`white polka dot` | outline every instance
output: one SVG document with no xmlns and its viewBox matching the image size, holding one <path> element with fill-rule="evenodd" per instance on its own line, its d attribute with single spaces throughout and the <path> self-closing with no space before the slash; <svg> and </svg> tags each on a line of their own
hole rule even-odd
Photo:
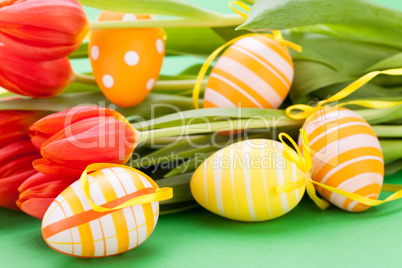
<svg viewBox="0 0 402 268">
<path fill-rule="evenodd" d="M 93 47 L 92 45 L 91 52 L 91 57 L 93 60 L 97 60 L 99 57 L 99 51 L 100 53 L 98 46 L 94 45 Z"/>
<path fill-rule="evenodd" d="M 148 90 L 150 90 L 154 87 L 155 81 L 155 80 L 156 79 L 152 78 L 150 79 L 149 79 L 146 86 Z"/>
<path fill-rule="evenodd" d="M 114 84 L 114 80 L 112 76 L 110 75 L 104 75 L 102 79 L 102 81 L 105 87 L 107 88 L 111 88 Z"/>
<path fill-rule="evenodd" d="M 133 21 L 137 20 L 137 17 L 133 14 L 125 14 L 122 19 L 124 21 Z"/>
<path fill-rule="evenodd" d="M 129 52 L 126 52 L 124 56 L 124 60 L 127 65 L 132 66 L 136 65 L 139 61 L 139 56 L 136 52 L 132 51 L 127 51 Z"/>
<path fill-rule="evenodd" d="M 164 51 L 164 44 L 162 40 L 161 39 L 157 39 L 156 44 L 156 48 L 159 53 L 163 53 Z"/>
</svg>

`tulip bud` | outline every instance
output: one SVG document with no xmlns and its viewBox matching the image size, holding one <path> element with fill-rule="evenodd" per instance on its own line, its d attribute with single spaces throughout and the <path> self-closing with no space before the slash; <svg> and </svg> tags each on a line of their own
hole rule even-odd
<svg viewBox="0 0 402 268">
<path fill-rule="evenodd" d="M 79 177 L 83 171 L 89 164 L 101 162 L 108 163 L 124 164 L 128 162 L 139 138 L 138 133 L 121 114 L 113 110 L 95 106 L 82 106 L 72 108 L 62 112 L 53 114 L 43 118 L 30 127 L 29 132 L 32 142 L 40 151 L 43 158 L 34 161 L 33 164 L 36 170 L 47 175 L 69 177 Z"/>
<path fill-rule="evenodd" d="M 19 54 L 29 58 L 40 60 L 52 60 L 68 56 L 70 54 L 78 48 L 85 37 L 89 29 L 89 23 L 81 4 L 76 0 L 9 0 L 0 2 L 0 39 L 5 45 Z"/>
<path fill-rule="evenodd" d="M 73 72 L 69 61 L 67 57 L 50 61 L 40 61 L 26 58 L 14 52 L 7 47 L 3 46 L 0 46 L 0 86 L 11 92 L 27 96 L 40 98 L 47 97 L 52 97 L 57 95 L 63 91 L 70 83 L 73 76 Z"/>
<path fill-rule="evenodd" d="M 42 219 L 46 211 L 50 205 L 58 195 L 76 180 L 69 178 L 48 176 L 38 172 L 24 181 L 18 189 L 20 193 L 17 203 L 21 210 L 30 215 L 39 219 Z"/>
</svg>

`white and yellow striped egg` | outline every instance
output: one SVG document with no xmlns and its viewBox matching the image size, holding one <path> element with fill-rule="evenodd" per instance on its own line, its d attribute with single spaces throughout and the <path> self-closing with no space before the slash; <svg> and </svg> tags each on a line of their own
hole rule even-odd
<svg viewBox="0 0 402 268">
<path fill-rule="evenodd" d="M 141 244 L 151 235 L 157 222 L 159 214 L 159 203 L 155 202 L 132 206 L 123 209 L 106 212 L 96 212 L 90 206 L 81 187 L 80 181 L 76 181 L 59 195 L 47 210 L 42 223 L 42 235 L 47 244 L 55 250 L 64 254 L 80 257 L 101 257 L 119 254 L 134 248 Z M 90 196 L 95 204 L 110 208 L 115 207 L 134 197 L 155 192 L 146 175 L 131 168 L 111 167 L 96 171 L 88 175 L 90 187 Z"/>
<path fill-rule="evenodd" d="M 304 193 L 305 186 L 280 194 L 275 187 L 295 182 L 302 179 L 304 175 L 300 168 L 284 154 L 284 144 L 275 141 L 263 139 L 255 140 L 248 140 L 229 145 L 212 155 L 199 166 L 193 175 L 190 184 L 192 195 L 199 204 L 211 212 L 230 219 L 242 221 L 263 221 L 273 219 L 283 215 L 290 211 L 298 204 Z"/>
<path fill-rule="evenodd" d="M 307 119 L 303 127 L 307 132 L 312 153 L 312 165 L 311 175 L 313 180 L 345 191 L 357 194 L 373 199 L 378 199 L 383 182 L 384 170 L 384 164 L 382 152 L 378 138 L 369 124 L 360 116 L 356 113 L 346 108 L 332 107 L 317 112 Z M 364 205 L 340 195 L 327 190 L 320 187 L 316 187 L 318 192 L 329 201 L 333 204 L 345 210 L 353 212 L 358 212 L 366 210 L 370 206 Z"/>
<path fill-rule="evenodd" d="M 287 49 L 272 38 L 259 34 L 246 36 L 231 45 L 220 57 L 211 72 L 207 85 L 204 97 L 204 108 L 224 107 L 225 108 L 239 107 L 258 108 L 278 108 L 282 103 L 288 94 L 294 75 L 294 71 L 292 59 Z"/>
</svg>

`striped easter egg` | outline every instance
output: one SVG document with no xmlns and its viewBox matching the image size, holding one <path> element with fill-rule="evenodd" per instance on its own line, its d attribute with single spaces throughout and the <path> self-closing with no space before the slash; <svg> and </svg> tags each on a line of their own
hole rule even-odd
<svg viewBox="0 0 402 268">
<path fill-rule="evenodd" d="M 307 119 L 303 127 L 307 132 L 312 153 L 312 169 L 311 174 L 313 180 L 345 191 L 357 194 L 373 199 L 378 199 L 382 187 L 384 171 L 384 164 L 382 152 L 379 141 L 370 125 L 360 116 L 356 113 L 346 108 L 333 107 L 324 109 L 315 113 Z M 320 187 L 316 187 L 317 191 L 325 198 L 333 204 L 345 210 L 353 212 L 358 212 L 366 210 L 370 206 L 364 205 L 340 195 L 327 190 Z"/>
<path fill-rule="evenodd" d="M 278 193 L 276 187 L 303 179 L 304 173 L 284 152 L 284 144 L 275 141 L 262 139 L 248 140 L 232 144 L 218 151 L 202 163 L 193 174 L 190 184 L 192 195 L 199 204 L 211 212 L 230 219 L 242 221 L 263 221 L 276 218 L 290 211 L 298 204 L 304 193 L 305 186 L 283 193 Z M 296 153 L 292 152 L 297 159 Z"/>
<path fill-rule="evenodd" d="M 88 47 L 91 64 L 96 81 L 103 93 L 110 101 L 119 106 L 124 107 L 130 107 L 139 104 L 146 98 L 153 88 L 158 78 L 165 52 L 164 30 L 160 28 L 148 28 L 146 29 L 117 29 L 93 30 L 91 33 Z M 127 21 L 153 19 L 148 15 L 140 15 L 119 13 L 107 11 L 102 11 L 97 21 Z"/>
<path fill-rule="evenodd" d="M 294 72 L 292 59 L 286 47 L 282 46 L 275 40 L 269 37 L 258 34 L 247 36 L 232 44 L 220 57 L 211 72 L 207 85 L 204 97 L 204 108 L 224 107 L 225 108 L 237 107 L 260 108 L 278 108 L 282 103 L 288 94 L 293 78 Z"/>
<path fill-rule="evenodd" d="M 134 248 L 141 244 L 151 235 L 157 222 L 159 214 L 159 203 L 155 202 L 132 206 L 123 209 L 104 212 L 94 211 L 90 206 L 81 187 L 80 181 L 76 181 L 62 192 L 49 207 L 43 219 L 42 226 L 42 235 L 47 244 L 56 251 L 69 255 L 80 257 L 101 257 L 119 254 Z M 90 190 L 90 195 L 94 203 L 109 208 L 115 207 L 135 197 L 156 192 L 146 175 L 127 167 L 113 167 L 102 169 L 89 174 L 88 179 Z"/>
</svg>

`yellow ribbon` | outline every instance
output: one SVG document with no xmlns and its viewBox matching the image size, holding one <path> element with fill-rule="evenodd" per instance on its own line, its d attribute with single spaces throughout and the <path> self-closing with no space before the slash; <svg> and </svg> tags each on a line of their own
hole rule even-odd
<svg viewBox="0 0 402 268">
<path fill-rule="evenodd" d="M 193 91 L 193 104 L 195 109 L 199 109 L 199 102 L 198 102 L 202 81 L 208 69 L 212 62 L 223 50 L 237 41 L 245 37 L 259 35 L 255 33 L 247 34 L 235 38 L 229 41 L 221 46 L 211 53 L 205 62 L 202 66 L 199 72 Z M 272 31 L 272 34 L 259 34 L 271 38 L 277 41 L 280 45 L 284 47 L 288 47 L 296 51 L 301 52 L 302 50 L 301 46 L 298 45 L 284 39 L 280 31 Z M 240 11 L 235 8 L 235 5 L 239 6 L 248 12 L 250 9 L 250 7 L 244 3 L 239 1 L 233 1 L 229 3 L 229 4 L 232 9 L 238 14 L 247 19 L 247 13 Z"/>
<path fill-rule="evenodd" d="M 276 187 L 277 191 L 280 193 L 286 192 L 297 189 L 306 184 L 306 189 L 309 196 L 316 204 L 316 205 L 322 209 L 326 209 L 329 205 L 327 201 L 318 197 L 316 193 L 314 185 L 316 185 L 330 191 L 341 195 L 347 198 L 365 205 L 372 206 L 377 206 L 387 202 L 393 201 L 402 198 L 402 185 L 397 185 L 385 184 L 382 189 L 385 191 L 398 191 L 393 194 L 384 200 L 371 199 L 354 193 L 352 193 L 333 187 L 312 180 L 309 174 L 312 166 L 311 157 L 311 151 L 308 138 L 307 133 L 303 128 L 300 132 L 302 140 L 303 156 L 297 145 L 291 137 L 285 133 L 280 133 L 279 138 L 285 147 L 284 154 L 292 159 L 296 164 L 303 171 L 305 175 L 302 180 Z M 294 157 L 294 150 L 284 142 L 283 137 L 287 138 L 297 152 L 298 158 Z"/>
<path fill-rule="evenodd" d="M 303 104 L 298 104 L 290 106 L 286 109 L 286 114 L 289 118 L 297 120 L 305 119 L 321 109 L 327 104 L 340 100 L 348 96 L 367 83 L 371 80 L 378 75 L 382 74 L 389 75 L 402 75 L 402 68 L 398 68 L 396 69 L 392 69 L 380 71 L 375 71 L 368 73 L 357 80 L 345 88 L 329 98 L 325 100 L 320 101 L 315 107 Z M 385 101 L 363 100 L 354 100 L 338 104 L 340 107 L 348 105 L 357 105 L 369 108 L 389 108 L 397 106 L 402 104 L 402 101 Z"/>
<path fill-rule="evenodd" d="M 169 187 L 160 188 L 152 179 L 147 179 L 151 184 L 155 190 L 155 193 L 139 196 L 125 202 L 124 203 L 112 208 L 108 208 L 94 204 L 90 195 L 90 192 L 88 178 L 88 172 L 96 171 L 105 168 L 116 167 L 127 168 L 127 166 L 115 164 L 105 163 L 98 163 L 89 165 L 82 174 L 80 180 L 81 185 L 84 193 L 91 207 L 95 211 L 100 212 L 104 212 L 123 209 L 129 207 L 141 204 L 159 201 L 165 200 L 169 199 L 173 197 L 173 189 Z M 149 176 L 137 170 L 135 171 L 140 174 L 146 178 Z"/>
</svg>

